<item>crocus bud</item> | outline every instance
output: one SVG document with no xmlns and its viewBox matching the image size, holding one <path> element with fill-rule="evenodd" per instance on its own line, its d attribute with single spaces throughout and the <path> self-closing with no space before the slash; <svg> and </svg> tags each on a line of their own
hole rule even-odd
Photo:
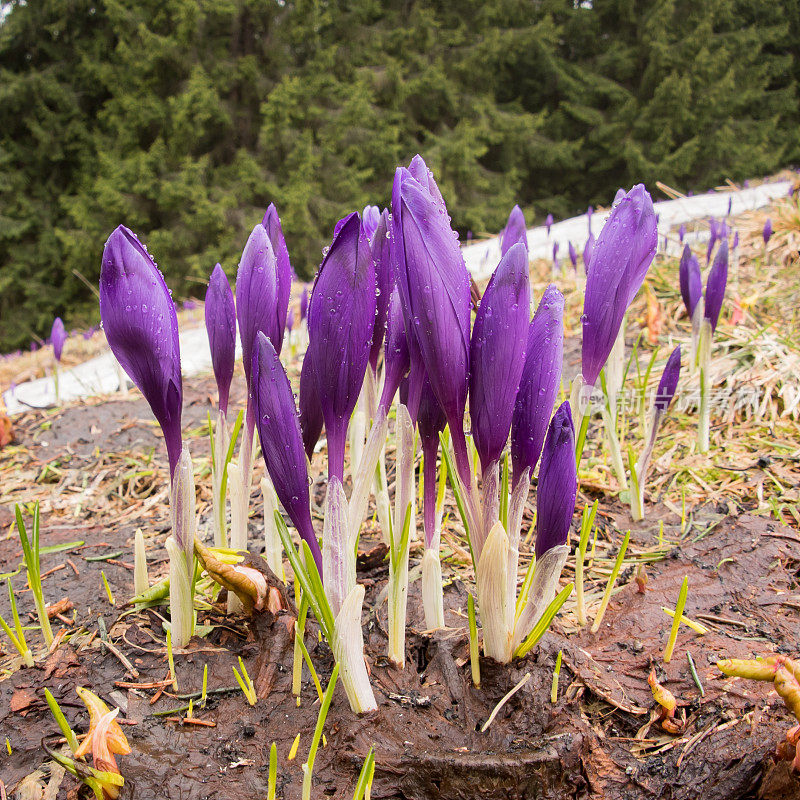
<svg viewBox="0 0 800 800">
<path fill-rule="evenodd" d="M 53 323 L 50 337 L 53 348 L 54 355 L 56 360 L 60 362 L 64 343 L 66 340 L 67 336 L 63 322 L 60 317 L 56 317 Z"/>
<path fill-rule="evenodd" d="M 424 366 L 434 392 L 448 419 L 455 440 L 463 429 L 463 417 L 466 404 L 469 352 L 470 293 L 468 276 L 456 236 L 451 228 L 443 202 L 431 192 L 431 177 L 426 188 L 415 178 L 411 171 L 399 168 L 395 176 L 392 200 L 392 240 L 396 255 L 397 279 L 407 329 L 414 332 Z"/>
<path fill-rule="evenodd" d="M 560 384 L 563 358 L 563 321 L 564 297 L 553 283 L 545 290 L 533 319 L 528 326 L 526 356 L 514 407 L 511 430 L 511 452 L 513 472 L 513 486 L 516 486 L 527 467 L 532 473 L 539 459 Z"/>
<path fill-rule="evenodd" d="M 654 208 L 649 194 L 641 183 L 634 187 L 613 209 L 598 238 L 591 261 L 591 267 L 587 280 L 583 312 L 582 371 L 586 385 L 594 386 L 601 370 L 605 364 L 612 349 L 627 309 L 638 291 L 656 252 L 657 235 Z"/>
<path fill-rule="evenodd" d="M 686 233 L 686 227 L 685 223 L 682 223 L 679 228 L 679 239 L 681 244 L 683 244 Z"/>
<path fill-rule="evenodd" d="M 388 209 L 384 211 L 377 219 L 375 228 L 371 237 L 371 252 L 374 264 L 376 279 L 376 312 L 369 360 L 374 373 L 377 369 L 379 356 L 386 332 L 388 310 L 390 298 L 394 284 L 394 275 L 391 262 L 390 225 Z"/>
<path fill-rule="evenodd" d="M 501 256 L 504 256 L 515 243 L 522 242 L 527 249 L 527 228 L 523 212 L 518 205 L 515 205 L 511 212 L 506 226 L 501 237 Z"/>
<path fill-rule="evenodd" d="M 294 273 L 290 261 L 288 250 L 277 211 L 273 203 L 270 204 L 262 220 L 262 224 L 266 230 L 276 258 L 277 276 L 277 301 L 278 325 L 282 325 L 287 311 L 291 290 L 291 285 Z"/>
<path fill-rule="evenodd" d="M 718 250 L 707 278 L 705 297 L 704 316 L 710 322 L 712 331 L 715 331 L 719 317 L 726 289 L 728 266 L 728 246 L 727 241 L 723 240 Z"/>
<path fill-rule="evenodd" d="M 445 209 L 445 204 L 437 183 L 432 173 L 421 156 L 418 153 L 409 164 L 408 171 L 411 175 L 421 186 L 425 188 L 436 203 Z"/>
<path fill-rule="evenodd" d="M 232 291 L 225 273 L 219 263 L 213 270 L 205 297 L 205 321 L 209 342 L 213 368 L 218 389 L 220 411 L 227 414 L 230 387 L 234 371 L 236 336 L 236 316 Z"/>
<path fill-rule="evenodd" d="M 301 322 L 306 319 L 307 315 L 309 296 L 307 286 L 304 285 L 300 300 L 300 318 Z"/>
<path fill-rule="evenodd" d="M 408 373 L 410 365 L 408 341 L 398 288 L 395 286 L 392 292 L 389 304 L 384 353 L 384 381 L 380 405 L 387 414 L 403 377 Z"/>
<path fill-rule="evenodd" d="M 617 205 L 619 201 L 625 197 L 626 193 L 623 188 L 619 188 L 616 193 L 614 199 L 612 203 L 612 207 Z"/>
<path fill-rule="evenodd" d="M 368 205 L 363 209 L 362 220 L 365 235 L 370 243 L 372 243 L 376 231 L 381 217 L 381 212 L 378 206 Z"/>
<path fill-rule="evenodd" d="M 573 269 L 577 270 L 577 265 L 578 257 L 577 252 L 574 246 L 571 241 L 568 244 L 568 250 L 569 256 Z"/>
<path fill-rule="evenodd" d="M 679 267 L 679 277 L 680 289 L 688 317 L 692 319 L 696 307 L 702 296 L 702 281 L 699 263 L 687 244 L 683 251 Z"/>
<path fill-rule="evenodd" d="M 672 352 L 667 361 L 659 383 L 654 403 L 654 408 L 657 414 L 663 414 L 667 410 L 675 395 L 680 374 L 681 364 L 681 350 L 679 345 Z"/>
<path fill-rule="evenodd" d="M 280 352 L 284 334 L 286 310 L 279 314 L 278 307 L 278 267 L 276 255 L 264 224 L 258 224 L 254 228 L 243 251 L 238 270 L 236 285 L 236 310 L 242 347 L 242 357 L 247 386 L 251 388 L 251 369 L 256 338 L 259 331 L 264 332 L 271 340 L 276 351 Z"/>
<path fill-rule="evenodd" d="M 709 221 L 709 226 L 710 236 L 707 251 L 707 264 L 710 259 L 715 245 L 720 237 L 720 230 L 716 219 L 712 218 Z"/>
<path fill-rule="evenodd" d="M 547 232 L 548 237 L 552 226 L 553 225 L 554 219 L 552 214 L 548 213 L 545 221 L 545 225 Z"/>
<path fill-rule="evenodd" d="M 556 412 L 550 423 L 543 450 L 537 492 L 537 509 L 535 551 L 537 561 L 551 548 L 566 544 L 574 511 L 577 488 L 577 477 L 573 423 L 569 403 L 565 401 Z"/>
<path fill-rule="evenodd" d="M 773 233 L 773 228 L 771 218 L 767 218 L 764 224 L 762 232 L 762 236 L 766 247 Z"/>
<path fill-rule="evenodd" d="M 120 225 L 111 235 L 105 245 L 100 278 L 100 312 L 109 346 L 122 367 L 147 400 L 163 431 L 172 475 L 179 458 L 182 444 L 181 437 L 182 388 L 177 317 L 175 307 L 164 279 L 150 255 L 132 232 Z"/>
<path fill-rule="evenodd" d="M 732 249 L 735 250 L 738 248 L 739 244 L 739 233 L 737 229 L 734 233 L 734 235 L 732 245 Z"/>
<path fill-rule="evenodd" d="M 256 413 L 256 422 L 264 460 L 278 498 L 303 539 L 307 542 L 320 571 L 322 570 L 321 555 L 311 520 L 309 492 L 305 455 L 299 422 L 291 387 L 281 362 L 271 342 L 263 333 L 259 332 L 252 365 L 253 385 L 252 390 Z"/>
<path fill-rule="evenodd" d="M 595 237 L 590 233 L 584 248 L 583 252 L 584 272 L 588 277 L 590 265 L 592 259 L 595 246 Z"/>
<path fill-rule="evenodd" d="M 481 301 L 474 324 L 470 349 L 470 372 L 469 395 L 473 437 L 484 474 L 499 458 L 508 438 L 515 401 L 524 365 L 530 312 L 530 295 L 527 248 L 519 242 L 508 250 L 493 274 Z"/>
<path fill-rule="evenodd" d="M 327 435 L 329 464 L 329 474 L 344 478 L 344 451 L 347 427 L 361 390 L 368 361 L 376 315 L 376 288 L 375 271 L 369 246 L 357 213 L 353 213 L 346 218 L 325 257 L 320 268 L 311 298 L 308 318 L 309 348 Z"/>
<path fill-rule="evenodd" d="M 286 328 L 287 334 L 291 332 L 294 326 L 294 307 L 289 307 L 286 318 Z"/>
<path fill-rule="evenodd" d="M 313 456 L 313 452 L 322 432 L 324 421 L 318 393 L 311 355 L 307 349 L 304 357 L 301 370 L 299 390 L 299 416 L 304 448 L 310 461 Z"/>
</svg>

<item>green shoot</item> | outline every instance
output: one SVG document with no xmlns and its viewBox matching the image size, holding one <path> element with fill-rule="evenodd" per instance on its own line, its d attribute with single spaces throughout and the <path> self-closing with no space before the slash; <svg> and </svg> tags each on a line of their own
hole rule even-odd
<svg viewBox="0 0 800 800">
<path fill-rule="evenodd" d="M 307 596 L 302 591 L 297 581 L 295 583 L 295 589 L 296 599 L 299 595 L 298 607 L 299 606 L 298 618 L 295 624 L 295 633 L 296 637 L 294 645 L 292 681 L 292 692 L 296 699 L 297 705 L 300 705 L 303 654 L 300 648 L 298 640 L 302 641 L 304 634 L 307 615 L 309 606 Z"/>
<path fill-rule="evenodd" d="M 233 427 L 227 453 L 225 455 L 225 460 L 223 465 L 220 488 L 220 496 L 224 498 L 226 496 L 228 479 L 227 468 L 234 455 L 236 445 L 242 425 L 244 417 L 244 412 L 240 410 Z"/>
<path fill-rule="evenodd" d="M 450 482 L 465 532 L 467 542 L 473 565 L 473 570 L 477 575 L 477 565 L 474 551 L 471 542 L 469 521 L 466 511 L 465 499 L 463 495 L 461 484 L 448 446 L 448 441 L 443 431 L 440 435 L 440 440 L 442 448 L 442 456 L 446 466 Z"/>
<path fill-rule="evenodd" d="M 620 571 L 621 567 L 628 545 L 630 537 L 630 531 L 627 531 L 624 538 L 607 583 L 600 607 L 591 629 L 591 633 L 595 634 L 599 629 L 610 599 L 612 590 Z"/>
<path fill-rule="evenodd" d="M 31 537 L 30 541 L 25 527 L 21 509 L 19 505 L 15 505 L 16 522 L 23 550 L 24 560 L 28 574 L 28 583 L 33 594 L 37 615 L 45 641 L 48 647 L 52 644 L 53 636 L 46 608 L 41 581 L 39 540 L 40 536 L 40 514 L 38 500 L 33 507 L 33 515 Z"/>
<path fill-rule="evenodd" d="M 49 690 L 45 688 L 44 692 L 46 701 L 52 714 L 55 719 L 73 754 L 77 751 L 79 746 L 77 738 L 75 734 L 72 730 L 59 705 Z"/>
<path fill-rule="evenodd" d="M 22 658 L 26 666 L 32 667 L 34 663 L 33 657 L 25 639 L 24 630 L 20 621 L 14 593 L 10 578 L 7 581 L 8 585 L 10 606 L 12 611 L 12 619 L 14 624 L 15 632 L 14 633 L 0 614 L 0 625 Z"/>
<path fill-rule="evenodd" d="M 363 765 L 354 792 L 353 800 L 369 800 L 371 793 L 371 789 L 374 776 L 375 766 L 375 761 L 374 748 L 371 746 Z"/>
<path fill-rule="evenodd" d="M 595 500 L 590 510 L 588 506 L 584 507 L 582 519 L 580 536 L 576 556 L 575 574 L 576 598 L 577 603 L 576 614 L 579 625 L 585 626 L 587 621 L 584 597 L 584 565 L 589 536 L 593 526 L 599 502 Z"/>
<path fill-rule="evenodd" d="M 276 743 L 272 742 L 270 750 L 267 800 L 276 800 L 277 766 L 277 750 Z"/>
<path fill-rule="evenodd" d="M 474 599 L 472 594 L 468 592 L 468 614 L 469 636 L 469 645 L 472 679 L 475 687 L 480 688 L 481 679 L 480 674 L 479 647 Z"/>
<path fill-rule="evenodd" d="M 287 760 L 292 761 L 296 756 L 299 745 L 300 739 L 300 733 L 298 733 L 294 739 L 287 757 Z"/>
<path fill-rule="evenodd" d="M 101 577 L 108 601 L 113 607 L 115 604 L 115 599 L 106 577 L 103 571 L 101 569 Z"/>
<path fill-rule="evenodd" d="M 515 612 L 515 622 L 517 621 L 526 605 L 532 583 L 536 562 L 535 553 L 532 553 L 530 561 L 523 582 L 519 595 L 517 598 Z"/>
<path fill-rule="evenodd" d="M 317 691 L 320 702 L 323 700 L 323 692 L 319 678 L 311 660 L 310 655 L 301 635 L 296 627 L 296 644 L 302 654 L 303 659 L 306 663 Z"/>
<path fill-rule="evenodd" d="M 691 654 L 687 650 L 687 658 L 692 676 L 694 682 L 698 689 L 702 698 L 705 696 L 705 691 L 703 686 L 697 673 L 696 666 Z"/>
<path fill-rule="evenodd" d="M 500 491 L 500 520 L 504 530 L 508 531 L 508 515 L 509 493 L 509 454 L 507 450 L 504 455 L 502 469 L 502 475 Z"/>
<path fill-rule="evenodd" d="M 316 755 L 322 735 L 324 725 L 332 700 L 339 673 L 339 665 L 337 662 L 334 667 L 331 677 L 323 697 L 307 761 L 302 767 L 304 772 L 302 791 L 302 800 L 310 800 L 311 794 L 311 786 L 313 769 Z"/>
<path fill-rule="evenodd" d="M 585 443 L 588 429 L 590 414 L 589 404 L 587 402 L 587 407 L 581 418 L 580 425 L 578 431 L 578 435 L 576 439 L 576 461 L 579 467 Z"/>
<path fill-rule="evenodd" d="M 172 681 L 172 685 L 173 691 L 178 691 L 178 685 L 174 662 L 174 657 L 173 653 L 171 631 L 167 629 L 166 638 L 167 655 L 169 668 L 169 674 Z"/>
<path fill-rule="evenodd" d="M 201 694 L 199 702 L 201 707 L 204 708 L 206 704 L 207 698 L 207 681 L 208 673 L 207 662 L 204 666 Z"/>
<path fill-rule="evenodd" d="M 552 704 L 556 704 L 558 695 L 558 686 L 562 660 L 562 650 L 559 650 L 557 657 L 553 675 L 550 698 Z"/>
<path fill-rule="evenodd" d="M 574 583 L 569 583 L 563 588 L 545 610 L 526 639 L 519 645 L 514 653 L 515 657 L 523 658 L 537 644 L 549 627 L 553 619 L 569 597 L 574 589 Z"/>
<path fill-rule="evenodd" d="M 255 688 L 247 672 L 241 657 L 238 660 L 241 673 L 237 670 L 235 666 L 232 668 L 236 679 L 250 705 L 254 706 L 257 700 Z"/>
<path fill-rule="evenodd" d="M 685 576 L 679 594 L 674 614 L 670 635 L 663 656 L 664 663 L 668 663 L 671 659 L 677 638 L 679 628 L 685 605 L 688 592 L 688 576 Z"/>
</svg>

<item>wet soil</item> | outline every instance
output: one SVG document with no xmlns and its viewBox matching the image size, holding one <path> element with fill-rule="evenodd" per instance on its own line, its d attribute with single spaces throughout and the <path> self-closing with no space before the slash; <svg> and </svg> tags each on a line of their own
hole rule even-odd
<svg viewBox="0 0 800 800">
<path fill-rule="evenodd" d="M 780 652 L 797 654 L 800 535 L 756 516 L 720 517 L 711 509 L 696 511 L 697 534 L 648 567 L 644 593 L 628 570 L 596 636 L 561 615 L 531 655 L 506 667 L 481 659 L 481 688 L 472 686 L 465 628 L 466 590 L 455 564 L 444 561 L 447 629 L 429 636 L 424 631 L 418 581 L 410 587 L 406 669 L 397 669 L 386 661 L 386 603 L 377 604 L 388 574 L 383 548 L 368 530 L 363 536 L 358 578 L 368 588 L 363 615 L 366 651 L 379 711 L 355 719 L 339 687 L 325 727 L 327 745 L 319 750 L 314 770 L 313 797 L 351 798 L 360 767 L 371 746 L 377 755 L 373 798 L 657 798 L 800 798 L 800 781 L 772 755 L 794 721 L 769 685 L 724 678 L 714 666 L 717 659 Z M 0 776 L 9 790 L 47 761 L 40 740 L 58 731 L 42 697 L 48 687 L 77 731 L 86 731 L 86 714 L 73 689 L 85 685 L 122 709 L 132 753 L 118 759 L 126 782 L 122 798 L 253 800 L 266 797 L 269 747 L 278 743 L 278 797 L 299 799 L 306 758 L 319 707 L 313 683 L 305 670 L 300 707 L 291 694 L 293 609 L 246 619 L 226 617 L 216 609 L 200 615 L 214 630 L 175 656 L 179 692 L 129 686 L 163 681 L 167 673 L 163 629 L 156 609 L 125 616 L 124 600 L 132 594 L 132 534 L 140 526 L 148 536 L 151 579 L 167 572 L 163 541 L 168 525 L 161 446 L 143 401 L 124 400 L 68 409 L 43 430 L 40 416 L 32 414 L 17 424 L 17 436 L 43 463 L 56 457 L 60 468 L 53 509 L 72 470 L 117 469 L 116 453 L 155 451 L 156 474 L 88 495 L 73 525 L 61 513 L 52 524 L 43 506 L 42 543 L 49 545 L 83 539 L 84 546 L 42 557 L 45 593 L 49 602 L 69 597 L 76 609 L 73 630 L 83 626 L 90 634 L 60 647 L 35 666 L 0 678 L 0 739 L 8 738 L 13 752 L 0 754 Z M 635 526 L 619 504 L 601 500 L 600 518 L 605 534 L 619 542 L 619 529 L 632 528 L 632 543 L 653 546 L 661 519 L 667 539 L 680 522 L 666 508 L 653 509 L 646 524 Z M 671 624 L 661 606 L 673 607 L 684 575 L 690 579 L 686 616 L 702 619 L 710 631 L 703 637 L 682 626 L 672 662 L 660 660 Z M 661 682 L 677 697 L 681 733 L 670 736 L 655 720 L 647 676 L 654 661 Z M 215 727 L 176 723 L 156 714 L 185 705 L 179 695 L 200 691 L 204 665 L 208 666 L 209 703 L 193 713 Z M 187 391 L 186 428 L 204 423 L 211 384 L 197 381 Z M 305 639 L 324 686 L 333 667 L 330 653 L 310 620 Z M 256 686 L 259 701 L 251 708 L 238 688 L 232 671 L 241 656 Z M 17 538 L 0 538 L 0 571 L 13 570 L 22 557 Z M 485 733 L 480 730 L 501 698 L 530 672 L 530 678 L 503 707 Z M 250 540 L 255 554 L 260 540 L 260 501 L 254 490 Z M 61 799 L 89 796 L 67 775 L 53 796 Z M 556 704 L 549 700 L 557 651 L 564 653 Z M 31 612 L 33 603 L 16 578 L 20 608 Z M 118 603 L 111 606 L 100 581 L 102 568 Z M 686 653 L 692 654 L 704 696 L 691 675 Z M 12 510 L 1 507 L 0 526 L 8 531 Z M 202 529 L 207 498 L 201 487 L 198 493 Z M 298 732 L 301 738 L 295 760 L 286 758 Z M 203 438 L 191 442 L 195 458 L 204 452 Z M 96 634 L 104 625 L 116 654 Z M 7 597 L 0 596 L 0 614 L 8 615 Z M 119 553 L 107 561 L 86 560 Z M 412 567 L 422 553 L 412 551 Z"/>
</svg>

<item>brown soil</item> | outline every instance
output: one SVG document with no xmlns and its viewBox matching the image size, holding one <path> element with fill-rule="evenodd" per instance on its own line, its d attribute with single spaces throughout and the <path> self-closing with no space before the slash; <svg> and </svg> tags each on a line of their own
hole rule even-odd
<svg viewBox="0 0 800 800">
<path fill-rule="evenodd" d="M 562 615 L 532 654 L 508 667 L 481 660 L 481 688 L 472 686 L 465 629 L 466 590 L 453 563 L 444 567 L 454 578 L 445 591 L 447 631 L 423 634 L 418 582 L 410 588 L 406 670 L 396 670 L 386 660 L 386 605 L 374 607 L 388 574 L 382 546 L 364 534 L 359 578 L 367 587 L 364 615 L 367 654 L 380 710 L 355 719 L 340 688 L 336 693 L 315 767 L 313 797 L 349 798 L 369 747 L 377 752 L 373 798 L 653 798 L 721 800 L 800 797 L 800 781 L 771 757 L 794 721 L 769 685 L 725 679 L 713 665 L 719 657 L 749 657 L 774 651 L 797 654 L 797 577 L 800 566 L 800 537 L 793 531 L 756 516 L 725 517 L 649 567 L 646 591 L 640 594 L 630 569 L 620 577 L 625 588 L 613 598 L 598 636 L 579 630 Z M 132 536 L 137 527 L 159 535 L 149 541 L 151 577 L 167 572 L 162 540 L 169 521 L 163 491 L 165 473 L 158 435 L 143 401 L 126 400 L 67 409 L 42 431 L 40 414 L 16 421 L 17 441 L 35 448 L 41 462 L 27 466 L 36 475 L 46 461 L 59 464 L 55 506 L 70 470 L 117 469 L 116 453 L 154 449 L 159 474 L 121 482 L 101 501 L 88 495 L 76 524 L 51 525 L 43 508 L 42 544 L 85 540 L 83 547 L 42 557 L 42 572 L 66 564 L 43 579 L 48 602 L 68 596 L 76 608 L 75 625 L 96 633 L 101 618 L 118 653 L 130 660 L 136 676 L 99 639 L 61 646 L 33 669 L 21 669 L 0 681 L 0 737 L 9 739 L 13 754 L 0 753 L 0 776 L 9 789 L 47 761 L 40 740 L 58 732 L 42 696 L 49 687 L 77 731 L 86 730 L 86 714 L 73 689 L 85 685 L 122 709 L 133 753 L 118 759 L 126 784 L 122 798 L 253 800 L 266 797 L 268 753 L 273 740 L 278 746 L 278 797 L 299 799 L 305 761 L 319 707 L 307 670 L 299 709 L 291 693 L 291 611 L 245 620 L 211 612 L 200 620 L 218 627 L 175 657 L 180 694 L 199 691 L 206 664 L 209 691 L 237 686 L 231 670 L 241 655 L 257 688 L 259 702 L 251 708 L 239 689 L 211 694 L 206 709 L 195 708 L 195 716 L 216 726 L 179 725 L 152 714 L 186 704 L 169 688 L 151 705 L 157 690 L 120 687 L 115 684 L 164 681 L 167 670 L 161 621 L 153 610 L 122 617 L 122 602 L 132 594 Z M 674 605 L 683 576 L 690 578 L 686 616 L 710 615 L 704 637 L 682 627 L 671 664 L 660 660 L 671 624 L 660 607 Z M 680 735 L 668 735 L 652 718 L 654 703 L 647 681 L 651 663 L 679 703 Z M 661 517 L 667 538 L 678 524 L 670 511 L 656 508 L 632 533 L 632 543 L 652 547 Z M 205 419 L 210 383 L 198 381 L 187 392 L 186 426 L 198 427 Z M 305 638 L 324 686 L 333 664 L 311 621 Z M 599 513 L 608 537 L 632 524 L 618 504 L 604 502 Z M 0 538 L 0 571 L 14 570 L 22 555 L 17 537 Z M 531 678 L 502 709 L 485 734 L 479 731 L 499 700 L 529 671 Z M 557 704 L 549 703 L 557 651 L 564 651 Z M 251 541 L 255 553 L 260 539 L 260 509 L 254 493 Z M 55 797 L 76 798 L 76 782 L 67 775 Z M 15 585 L 22 610 L 33 609 L 19 576 Z M 687 664 L 691 652 L 706 695 L 702 698 Z M 118 604 L 111 607 L 100 582 L 103 569 Z M 695 510 L 695 521 L 716 521 L 715 509 Z M 195 458 L 207 451 L 201 437 L 191 442 Z M 295 761 L 286 758 L 296 734 L 301 740 Z M 1 507 L 0 526 L 8 531 L 12 513 Z M 205 514 L 206 489 L 199 489 L 200 513 Z M 121 552 L 109 562 L 85 559 Z M 0 614 L 8 615 L 7 597 L 0 596 Z"/>
</svg>

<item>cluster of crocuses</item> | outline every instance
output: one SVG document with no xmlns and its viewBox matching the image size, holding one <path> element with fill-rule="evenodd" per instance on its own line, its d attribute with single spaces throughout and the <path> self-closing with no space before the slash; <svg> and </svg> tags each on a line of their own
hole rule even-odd
<svg viewBox="0 0 800 800">
<path fill-rule="evenodd" d="M 423 606 L 429 629 L 445 625 L 439 548 L 445 471 L 449 474 L 473 558 L 485 653 L 501 662 L 511 661 L 552 602 L 565 559 L 577 488 L 575 431 L 568 401 L 553 412 L 561 383 L 564 300 L 554 285 L 546 289 L 532 318 L 524 217 L 516 208 L 502 237 L 502 257 L 472 321 L 470 280 L 439 188 L 421 156 L 395 174 L 390 210 L 371 207 L 340 220 L 318 271 L 307 309 L 308 346 L 301 371 L 298 408 L 280 356 L 286 324 L 292 272 L 277 213 L 272 205 L 247 241 L 238 270 L 235 299 L 220 265 L 213 272 L 206 299 L 206 320 L 219 392 L 219 410 L 214 437 L 215 508 L 212 525 L 218 546 L 227 542 L 224 477 L 231 491 L 231 547 L 247 549 L 247 520 L 256 431 L 269 478 L 264 487 L 268 564 L 281 576 L 281 543 L 289 557 L 304 601 L 310 604 L 341 668 L 342 681 L 354 711 L 368 711 L 376 706 L 364 661 L 361 616 L 364 588 L 355 580 L 358 539 L 371 491 L 390 554 L 389 607 L 389 658 L 400 667 L 404 662 L 409 543 L 416 530 L 415 447 L 418 432 L 422 450 L 424 556 L 422 566 Z M 100 304 L 108 341 L 119 361 L 148 400 L 163 430 L 170 462 L 173 535 L 168 539 L 173 642 L 185 645 L 194 627 L 194 486 L 189 452 L 181 441 L 181 378 L 176 312 L 168 290 L 151 256 L 133 233 L 121 226 L 109 237 L 103 257 Z M 655 254 L 655 219 L 649 194 L 639 185 L 617 198 L 611 217 L 593 246 L 584 307 L 583 383 L 593 388 L 618 336 L 623 318 Z M 247 411 L 238 458 L 233 460 L 226 416 L 234 364 L 237 320 L 248 392 Z M 321 548 L 312 523 L 307 466 L 324 427 L 327 439 L 328 480 Z M 534 562 L 517 596 L 520 530 L 530 485 L 539 461 Z M 390 414 L 398 389 L 394 509 L 390 506 L 384 461 Z M 296 551 L 279 513 L 269 517 L 278 500 L 303 541 Z M 348 441 L 351 490 L 346 494 L 345 466 Z M 581 438 L 588 423 L 588 410 L 581 417 Z"/>
</svg>

